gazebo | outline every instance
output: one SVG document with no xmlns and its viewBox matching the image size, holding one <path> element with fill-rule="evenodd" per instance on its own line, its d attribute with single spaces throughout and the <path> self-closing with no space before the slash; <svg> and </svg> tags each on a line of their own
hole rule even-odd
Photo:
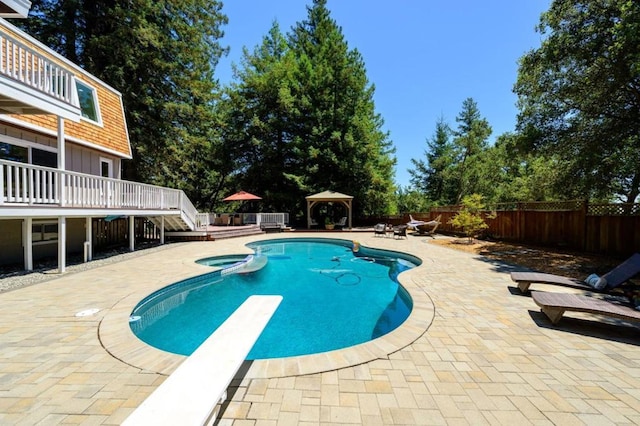
<svg viewBox="0 0 640 426">
<path fill-rule="evenodd" d="M 348 220 L 348 227 L 352 228 L 352 202 L 353 196 L 347 195 L 333 191 L 329 190 L 305 197 L 307 201 L 307 221 L 308 229 L 311 229 L 311 211 L 314 206 L 319 203 L 328 203 L 330 202 L 343 204 L 346 208 Z"/>
</svg>

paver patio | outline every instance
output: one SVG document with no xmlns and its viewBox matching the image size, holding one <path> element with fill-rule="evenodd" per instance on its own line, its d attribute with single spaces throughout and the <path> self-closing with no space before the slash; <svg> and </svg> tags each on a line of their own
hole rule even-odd
<svg viewBox="0 0 640 426">
<path fill-rule="evenodd" d="M 424 264 L 401 275 L 401 282 L 420 294 L 418 308 L 432 313 L 425 333 L 417 334 L 414 342 L 387 356 L 352 366 L 319 373 L 288 376 L 285 368 L 277 378 L 245 378 L 236 381 L 230 402 L 224 406 L 219 425 L 416 424 L 640 424 L 640 335 L 638 326 L 613 324 L 611 320 L 569 313 L 558 328 L 550 325 L 530 297 L 510 291 L 509 265 L 495 264 L 480 257 L 429 244 L 430 237 L 410 237 L 405 240 L 375 237 L 372 233 L 345 233 L 325 235 L 359 241 L 362 245 L 404 251 L 420 257 Z M 119 424 L 166 378 L 157 371 L 170 372 L 181 359 L 135 342 L 123 342 L 112 336 L 122 336 L 128 329 L 128 322 L 115 320 L 149 292 L 168 284 L 210 270 L 193 262 L 197 258 L 218 255 L 251 252 L 243 245 L 254 240 L 307 235 L 296 233 L 177 244 L 135 258 L 60 277 L 50 281 L 0 294 L 0 424 Z M 92 308 L 100 308 L 97 314 L 77 318 L 76 313 Z M 537 286 L 537 290 L 572 291 L 565 288 Z"/>
</svg>

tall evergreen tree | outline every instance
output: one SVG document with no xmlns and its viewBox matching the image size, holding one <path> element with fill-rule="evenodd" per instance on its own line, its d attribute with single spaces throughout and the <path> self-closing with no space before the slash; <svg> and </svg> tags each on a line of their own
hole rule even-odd
<svg viewBox="0 0 640 426">
<path fill-rule="evenodd" d="M 300 154 L 301 189 L 308 188 L 312 191 L 331 189 L 353 195 L 356 213 L 386 213 L 390 207 L 395 189 L 393 184 L 394 150 L 387 134 L 382 131 L 383 119 L 376 113 L 373 99 L 374 87 L 368 81 L 363 59 L 358 50 L 350 50 L 340 28 L 332 18 L 324 0 L 314 0 L 308 11 L 307 19 L 295 25 L 290 36 L 290 44 L 297 58 L 296 85 L 293 95 L 296 100 L 296 127 L 294 139 Z"/>
<path fill-rule="evenodd" d="M 305 213 L 304 197 L 314 192 L 330 189 L 354 195 L 354 213 L 387 213 L 394 199 L 393 170 L 393 149 L 387 134 L 382 131 L 382 119 L 375 111 L 373 100 L 373 86 L 368 82 L 362 57 L 357 51 L 349 49 L 340 29 L 331 17 L 325 1 L 317 1 L 309 8 L 307 20 L 295 25 L 290 34 L 282 35 L 276 23 L 253 52 L 246 51 L 235 75 L 235 81 L 229 88 L 224 101 L 230 131 L 225 131 L 225 142 L 230 147 L 243 147 L 235 153 L 235 161 L 242 172 L 235 176 L 240 185 L 258 192 L 271 202 L 268 208 L 285 209 L 298 216 Z"/>
<path fill-rule="evenodd" d="M 489 164 L 485 161 L 484 155 L 488 146 L 488 139 L 491 134 L 492 130 L 486 119 L 482 118 L 476 102 L 472 98 L 468 98 L 463 101 L 462 110 L 456 118 L 459 127 L 454 132 L 453 140 L 455 160 L 455 170 L 454 177 L 457 187 L 456 202 L 460 203 L 465 195 L 477 193 L 483 194 L 487 188 L 481 187 L 486 181 L 485 166 Z"/>
<path fill-rule="evenodd" d="M 518 130 L 527 138 L 529 148 L 550 156 L 558 156 L 563 166 L 555 188 L 566 198 L 618 199 L 628 202 L 636 201 L 640 193 L 640 87 L 640 2 L 633 0 L 554 0 L 549 10 L 542 15 L 538 29 L 545 38 L 540 47 L 527 53 L 521 60 L 515 91 L 519 98 Z"/>
<path fill-rule="evenodd" d="M 294 129 L 292 125 L 295 105 L 291 92 L 294 85 L 293 74 L 295 67 L 295 59 L 278 25 L 275 21 L 268 35 L 263 38 L 262 43 L 251 53 L 245 48 L 241 66 L 235 70 L 235 82 L 230 86 L 225 102 L 229 105 L 227 121 L 234 130 L 234 135 L 228 134 L 224 141 L 230 148 L 235 147 L 236 166 L 240 172 L 236 177 L 236 186 L 260 193 L 265 201 L 271 203 L 264 208 L 280 211 L 291 209 L 291 194 L 299 194 L 298 180 L 290 173 L 296 173 L 294 166 L 296 154 L 292 141 Z M 296 202 L 301 203 L 302 198 Z"/>
<path fill-rule="evenodd" d="M 27 30 L 59 52 L 120 91 L 122 95 L 134 156 L 133 161 L 126 164 L 125 177 L 182 188 L 198 201 L 203 201 L 200 196 L 210 191 L 202 186 L 216 179 L 207 168 L 208 154 L 216 149 L 213 145 L 219 140 L 214 109 L 217 86 L 213 73 L 217 61 L 224 52 L 218 41 L 222 35 L 220 28 L 227 20 L 221 12 L 222 2 L 203 0 L 118 1 L 108 0 L 34 0 L 31 11 L 32 17 L 24 22 Z"/>
<path fill-rule="evenodd" d="M 429 200 L 441 205 L 451 204 L 455 202 L 455 188 L 452 187 L 450 176 L 454 158 L 453 144 L 450 139 L 451 134 L 451 130 L 449 126 L 442 116 L 436 123 L 436 129 L 432 139 L 427 141 L 427 149 L 424 153 L 426 159 L 411 159 L 414 169 L 409 170 L 411 177 L 411 182 L 414 187 L 425 194 Z"/>
</svg>

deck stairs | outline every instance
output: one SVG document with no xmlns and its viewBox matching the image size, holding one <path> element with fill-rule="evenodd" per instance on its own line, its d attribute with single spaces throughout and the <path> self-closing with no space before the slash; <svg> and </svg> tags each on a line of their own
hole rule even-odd
<svg viewBox="0 0 640 426">
<path fill-rule="evenodd" d="M 181 230 L 167 231 L 165 234 L 168 239 L 184 241 L 192 241 L 196 240 L 203 241 L 212 241 L 230 238 L 242 237 L 243 236 L 263 234 L 265 232 L 257 225 L 245 225 L 243 226 L 212 226 L 202 227 L 196 230 L 188 230 L 190 229 Z M 167 221 L 165 217 L 165 227 L 167 230 Z"/>
<path fill-rule="evenodd" d="M 252 235 L 262 234 L 264 233 L 261 229 L 259 225 L 246 225 L 244 226 L 214 227 L 214 229 L 208 232 L 211 239 L 216 240 Z"/>
<path fill-rule="evenodd" d="M 193 230 L 185 220 L 183 219 L 182 214 L 176 214 L 174 215 L 168 215 L 164 216 L 164 227 L 167 232 L 176 231 L 191 231 Z M 149 220 L 157 226 L 160 227 L 161 225 L 161 217 L 149 217 Z"/>
</svg>

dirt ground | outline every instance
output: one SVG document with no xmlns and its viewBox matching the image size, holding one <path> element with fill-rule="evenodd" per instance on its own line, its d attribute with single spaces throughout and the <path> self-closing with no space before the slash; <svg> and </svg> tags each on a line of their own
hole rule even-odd
<svg viewBox="0 0 640 426">
<path fill-rule="evenodd" d="M 602 255 L 589 254 L 549 247 L 529 246 L 527 245 L 475 240 L 473 244 L 468 244 L 466 239 L 444 237 L 439 235 L 436 239 L 429 240 L 429 244 L 436 244 L 463 251 L 485 256 L 491 259 L 525 267 L 536 271 L 563 275 L 575 278 L 583 279 L 592 273 L 602 275 L 620 263 L 623 259 Z"/>
</svg>

